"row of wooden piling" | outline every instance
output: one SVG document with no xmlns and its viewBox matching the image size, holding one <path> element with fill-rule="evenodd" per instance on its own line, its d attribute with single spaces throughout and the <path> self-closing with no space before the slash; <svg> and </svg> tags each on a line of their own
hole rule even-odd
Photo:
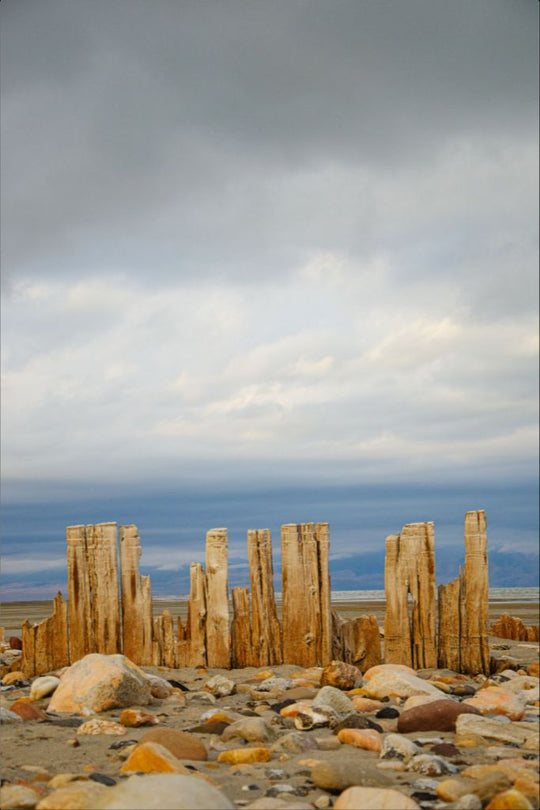
<svg viewBox="0 0 540 810">
<path fill-rule="evenodd" d="M 23 653 L 21 667 L 28 676 L 57 669 L 90 653 L 122 653 L 139 665 L 177 667 L 207 666 L 217 668 L 274 666 L 283 662 L 307 667 L 327 664 L 332 658 L 352 663 L 364 669 L 382 661 L 379 626 L 374 616 L 361 616 L 347 622 L 332 609 L 329 567 L 329 527 L 327 523 L 288 524 L 281 527 L 281 623 L 278 618 L 275 592 L 271 535 L 269 529 L 249 530 L 246 536 L 251 588 L 233 587 L 230 609 L 228 586 L 228 529 L 216 528 L 206 534 L 206 562 L 190 564 L 190 591 L 186 624 L 178 617 L 176 624 L 168 610 L 153 619 L 150 577 L 138 572 L 142 549 L 136 525 L 103 524 L 67 527 L 68 603 L 59 592 L 54 601 L 54 615 L 35 626 L 26 621 L 22 628 Z M 409 524 L 386 540 L 384 653 L 386 662 L 407 664 L 415 668 L 441 666 L 467 672 L 488 672 L 487 625 L 487 538 L 484 512 L 469 512 L 465 520 L 465 564 L 455 582 L 439 587 L 437 616 L 435 579 L 434 528 L 432 523 Z"/>
</svg>

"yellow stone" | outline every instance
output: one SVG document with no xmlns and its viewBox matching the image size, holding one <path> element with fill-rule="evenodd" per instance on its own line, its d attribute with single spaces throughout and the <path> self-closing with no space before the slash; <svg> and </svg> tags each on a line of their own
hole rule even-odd
<svg viewBox="0 0 540 810">
<path fill-rule="evenodd" d="M 255 677 L 258 679 L 263 680 L 267 679 L 274 676 L 274 673 L 270 671 L 266 670 L 261 672 L 256 673 Z"/>
<path fill-rule="evenodd" d="M 106 786 L 94 781 L 77 781 L 69 784 L 54 791 L 44 798 L 37 805 L 36 810 L 92 810 L 101 796 L 109 789 Z"/>
<path fill-rule="evenodd" d="M 337 737 L 339 741 L 344 744 L 349 744 L 362 749 L 380 752 L 382 748 L 382 737 L 380 733 L 374 729 L 358 729 L 347 728 L 339 730 Z"/>
<path fill-rule="evenodd" d="M 464 795 L 471 792 L 471 783 L 472 782 L 457 778 L 448 778 L 439 783 L 436 789 L 437 796 L 444 801 L 451 802 L 456 801 Z"/>
<path fill-rule="evenodd" d="M 527 798 L 519 791 L 513 788 L 495 795 L 486 807 L 485 810 L 534 810 L 532 805 Z"/>
<path fill-rule="evenodd" d="M 468 733 L 464 734 L 456 734 L 455 737 L 454 742 L 457 747 L 477 747 L 485 744 L 486 740 L 479 735 L 472 733 Z"/>
<path fill-rule="evenodd" d="M 155 742 L 147 742 L 137 745 L 126 761 L 120 769 L 120 773 L 138 772 L 149 773 L 173 773 L 190 775 L 191 771 L 184 766 L 174 755 L 163 746 Z"/>
<path fill-rule="evenodd" d="M 257 747 L 259 748 L 249 748 L 231 749 L 220 753 L 217 761 L 229 764 L 242 764 L 257 762 L 265 762 L 271 760 L 272 754 L 268 748 Z"/>
<path fill-rule="evenodd" d="M 12 671 L 14 672 L 9 672 L 2 677 L 2 684 L 7 686 L 13 684 L 16 680 L 25 680 L 25 674 L 21 671 Z"/>
</svg>

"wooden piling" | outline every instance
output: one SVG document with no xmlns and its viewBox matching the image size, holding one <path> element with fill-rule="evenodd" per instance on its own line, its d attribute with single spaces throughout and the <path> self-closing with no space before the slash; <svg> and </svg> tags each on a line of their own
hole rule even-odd
<svg viewBox="0 0 540 810">
<path fill-rule="evenodd" d="M 206 618 L 207 614 L 206 597 L 206 584 L 203 566 L 199 563 L 191 563 L 190 568 L 190 596 L 188 606 L 188 614 L 187 625 L 185 633 L 187 644 L 183 645 L 180 655 L 185 661 L 184 666 L 193 667 L 207 665 L 206 630 Z"/>
<path fill-rule="evenodd" d="M 487 523 L 484 511 L 469 511 L 465 517 L 465 560 L 461 580 L 461 671 L 472 674 L 489 673 L 490 657 L 488 643 L 488 600 L 489 596 L 487 546 Z"/>
<path fill-rule="evenodd" d="M 417 669 L 437 666 L 435 589 L 434 525 L 430 522 L 404 525 L 401 534 L 388 537 L 386 541 L 385 576 L 386 605 L 385 626 L 385 662 L 390 663 L 402 663 Z M 411 597 L 410 610 L 408 599 L 410 593 Z"/>
<path fill-rule="evenodd" d="M 53 601 L 53 615 L 34 625 L 27 620 L 22 624 L 22 646 L 21 669 L 27 677 L 39 675 L 59 669 L 69 664 L 68 635 L 68 624 L 67 603 L 59 591 Z"/>
<path fill-rule="evenodd" d="M 273 568 L 271 534 L 267 528 L 258 530 L 247 530 L 247 541 L 251 588 L 251 641 L 253 666 L 272 666 L 282 663 L 281 634 L 277 613 L 273 580 Z"/>
<path fill-rule="evenodd" d="M 152 639 L 153 635 L 151 582 L 149 576 L 141 576 L 139 572 L 139 560 L 142 553 L 139 533 L 136 525 L 125 525 L 120 527 L 121 594 L 122 608 L 123 654 L 139 665 L 152 665 L 153 657 Z"/>
<path fill-rule="evenodd" d="M 233 618 L 231 632 L 231 663 L 233 668 L 241 668 L 249 666 L 260 666 L 260 664 L 254 664 L 254 650 L 252 644 L 249 597 L 249 589 L 235 586 L 232 591 Z"/>
<path fill-rule="evenodd" d="M 208 666 L 229 668 L 231 657 L 229 619 L 228 592 L 228 552 L 227 529 L 223 528 L 208 530 L 206 537 L 206 592 L 207 602 L 206 625 L 206 649 Z"/>
<path fill-rule="evenodd" d="M 70 658 L 71 664 L 88 654 L 96 651 L 91 606 L 91 589 L 86 542 L 86 527 L 82 525 L 68 526 L 66 530 L 67 550 L 68 608 L 70 635 Z"/>
<path fill-rule="evenodd" d="M 329 601 L 330 585 L 328 574 L 327 537 L 327 524 L 317 524 L 318 534 L 313 523 L 283 525 L 281 531 L 282 567 L 282 618 L 283 658 L 285 662 L 308 667 L 328 664 L 331 659 L 331 614 Z"/>
<path fill-rule="evenodd" d="M 121 648 L 120 623 L 120 608 L 118 574 L 118 558 L 117 527 L 116 523 L 103 523 L 86 526 L 86 545 L 91 595 L 91 611 L 95 648 L 96 652 L 104 654 L 114 654 L 119 652 Z"/>
<path fill-rule="evenodd" d="M 341 626 L 342 648 L 342 660 L 347 663 L 353 664 L 363 672 L 374 666 L 382 663 L 380 632 L 377 620 L 374 615 L 362 615 L 345 623 Z"/>
</svg>

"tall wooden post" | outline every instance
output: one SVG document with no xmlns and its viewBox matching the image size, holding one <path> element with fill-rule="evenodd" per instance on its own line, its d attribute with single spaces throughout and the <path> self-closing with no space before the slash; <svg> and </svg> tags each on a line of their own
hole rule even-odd
<svg viewBox="0 0 540 810">
<path fill-rule="evenodd" d="M 313 523 L 303 524 L 289 524 L 282 526 L 281 535 L 282 559 L 282 602 L 283 658 L 284 662 L 308 666 L 327 664 L 331 657 L 331 616 L 329 602 L 329 589 L 326 524 L 319 524 L 321 536 L 319 540 Z"/>
<path fill-rule="evenodd" d="M 249 666 L 259 666 L 259 664 L 254 664 L 254 651 L 252 645 L 249 600 L 249 589 L 235 586 L 232 590 L 233 618 L 231 632 L 232 666 L 236 668 L 241 668 Z"/>
<path fill-rule="evenodd" d="M 67 549 L 68 606 L 70 637 L 70 661 L 73 663 L 88 654 L 96 651 L 91 606 L 91 589 L 86 542 L 86 527 L 81 525 L 67 527 L 66 531 Z"/>
<path fill-rule="evenodd" d="M 152 665 L 153 658 L 152 643 L 152 601 L 150 577 L 139 575 L 139 560 L 142 553 L 138 528 L 134 525 L 120 526 L 120 549 L 122 604 L 123 654 L 138 665 Z"/>
<path fill-rule="evenodd" d="M 253 654 L 253 666 L 272 666 L 282 663 L 281 634 L 277 613 L 273 580 L 273 569 L 271 535 L 270 530 L 265 529 L 247 531 L 247 543 L 250 572 L 252 612 L 251 627 L 251 643 Z"/>
<path fill-rule="evenodd" d="M 461 587 L 462 573 L 460 567 L 460 574 L 454 581 L 438 587 L 438 667 L 447 668 L 456 672 L 461 672 Z"/>
<path fill-rule="evenodd" d="M 487 523 L 484 511 L 471 511 L 466 513 L 464 530 L 465 536 L 465 560 L 461 580 L 461 630 L 462 634 L 461 649 L 461 663 L 463 671 L 469 673 L 488 673 L 490 657 L 488 643 L 488 595 Z"/>
<path fill-rule="evenodd" d="M 112 522 L 86 526 L 86 544 L 91 593 L 91 610 L 96 652 L 104 654 L 115 654 L 121 652 L 120 623 L 120 612 L 118 571 L 117 524 Z"/>
<path fill-rule="evenodd" d="M 191 563 L 190 568 L 190 596 L 188 606 L 188 615 L 185 636 L 188 643 L 181 646 L 180 658 L 186 663 L 182 665 L 191 667 L 207 665 L 206 630 L 206 618 L 207 614 L 206 597 L 206 584 L 203 566 L 199 563 Z"/>
<path fill-rule="evenodd" d="M 206 642 L 208 665 L 212 667 L 218 667 L 229 668 L 231 655 L 230 640 L 228 594 L 228 559 L 227 528 L 208 530 L 206 538 L 206 584 L 207 604 L 206 627 Z"/>
<path fill-rule="evenodd" d="M 425 522 L 405 525 L 400 535 L 393 535 L 387 538 L 386 545 L 385 574 L 386 607 L 385 624 L 385 662 L 390 663 L 402 663 L 417 669 L 437 666 L 436 637 L 434 533 L 433 523 Z M 411 594 L 411 613 L 409 617 L 408 594 Z"/>
</svg>

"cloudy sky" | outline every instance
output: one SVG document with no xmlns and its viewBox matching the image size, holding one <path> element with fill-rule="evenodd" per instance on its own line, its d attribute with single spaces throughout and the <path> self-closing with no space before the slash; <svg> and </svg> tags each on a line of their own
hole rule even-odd
<svg viewBox="0 0 540 810">
<path fill-rule="evenodd" d="M 66 524 L 113 520 L 143 523 L 148 561 L 166 553 L 178 570 L 201 544 L 202 530 L 217 525 L 247 528 L 330 518 L 335 555 L 363 552 L 408 521 L 443 519 L 443 539 L 460 543 L 464 510 L 493 506 L 487 517 L 497 549 L 536 550 L 538 442 L 538 5 L 527 0 L 338 0 L 241 0 L 4 0 L 2 7 L 2 466 L 4 518 L 4 572 L 60 572 Z"/>
</svg>

